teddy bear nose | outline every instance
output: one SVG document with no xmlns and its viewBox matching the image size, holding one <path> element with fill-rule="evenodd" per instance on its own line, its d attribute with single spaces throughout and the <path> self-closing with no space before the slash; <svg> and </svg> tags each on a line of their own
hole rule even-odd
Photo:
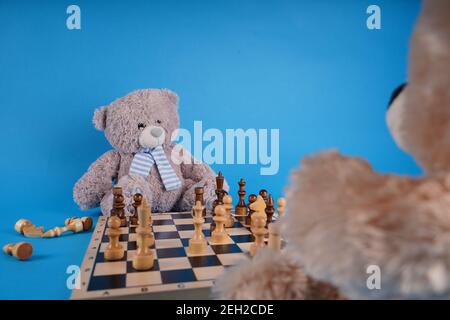
<svg viewBox="0 0 450 320">
<path fill-rule="evenodd" d="M 151 129 L 151 135 L 156 138 L 160 137 L 161 136 L 163 132 L 162 128 L 158 127 L 156 127 Z"/>
</svg>

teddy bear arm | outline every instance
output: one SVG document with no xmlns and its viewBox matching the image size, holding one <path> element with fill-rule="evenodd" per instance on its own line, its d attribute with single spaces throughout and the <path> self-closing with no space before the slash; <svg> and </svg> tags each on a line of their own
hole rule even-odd
<svg viewBox="0 0 450 320">
<path fill-rule="evenodd" d="M 120 163 L 120 154 L 116 151 L 112 150 L 107 152 L 90 165 L 87 171 L 78 181 L 74 186 L 73 195 L 75 201 L 81 209 L 86 210 L 93 208 L 98 207 L 103 196 L 112 188 L 113 180 L 117 178 L 118 171 Z"/>
</svg>

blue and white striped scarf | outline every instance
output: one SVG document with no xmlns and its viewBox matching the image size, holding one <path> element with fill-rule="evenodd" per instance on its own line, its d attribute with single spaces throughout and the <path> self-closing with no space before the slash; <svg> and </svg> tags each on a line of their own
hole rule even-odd
<svg viewBox="0 0 450 320">
<path fill-rule="evenodd" d="M 144 148 L 140 150 L 135 155 L 132 161 L 130 168 L 129 173 L 145 177 L 149 175 L 153 165 L 156 161 L 156 165 L 166 190 L 169 191 L 175 190 L 181 187 L 181 182 L 167 159 L 162 146 L 158 146 L 152 149 L 150 148 Z"/>
</svg>

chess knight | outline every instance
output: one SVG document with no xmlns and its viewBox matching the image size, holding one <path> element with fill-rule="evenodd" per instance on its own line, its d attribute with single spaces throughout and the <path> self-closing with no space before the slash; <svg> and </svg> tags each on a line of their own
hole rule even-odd
<svg viewBox="0 0 450 320">
<path fill-rule="evenodd" d="M 178 104 L 178 96 L 169 90 L 161 89 L 146 89 L 132 92 L 126 96 L 96 110 L 93 119 L 95 128 L 104 132 L 113 149 L 100 156 L 74 186 L 73 194 L 75 202 L 84 210 L 100 206 L 104 215 L 108 215 L 112 209 L 113 185 L 122 188 L 125 202 L 125 209 L 128 215 L 132 212 L 133 195 L 140 192 L 151 205 L 152 212 L 188 211 L 194 206 L 195 187 L 204 187 L 204 206 L 211 207 L 215 197 L 215 173 L 206 163 L 199 163 L 192 158 L 190 162 L 173 159 L 173 155 L 185 158 L 192 157 L 185 149 L 181 153 L 179 146 L 171 142 L 172 133 L 179 127 Z M 226 182 L 223 189 L 228 190 Z M 177 146 L 177 152 L 171 152 Z"/>
<path fill-rule="evenodd" d="M 282 223 L 281 233 L 289 245 L 287 249 L 278 253 L 264 247 L 254 258 L 227 272 L 216 283 L 216 291 L 222 298 L 251 299 L 325 299 L 345 297 L 352 299 L 426 299 L 431 298 L 450 299 L 450 56 L 450 0 L 429 0 L 423 2 L 422 11 L 410 42 L 408 84 L 394 95 L 387 116 L 388 127 L 399 147 L 412 155 L 425 172 L 421 178 L 376 173 L 365 159 L 344 156 L 335 151 L 325 152 L 304 159 L 300 168 L 293 174 L 287 195 L 287 211 Z M 380 286 L 375 288 L 369 283 L 376 268 L 380 271 Z"/>
</svg>

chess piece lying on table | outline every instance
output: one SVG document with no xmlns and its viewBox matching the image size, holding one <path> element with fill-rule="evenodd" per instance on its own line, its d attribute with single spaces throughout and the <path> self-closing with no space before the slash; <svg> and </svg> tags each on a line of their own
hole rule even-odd
<svg viewBox="0 0 450 320">
<path fill-rule="evenodd" d="M 47 238 L 58 237 L 62 234 L 67 231 L 71 231 L 74 233 L 78 233 L 90 230 L 93 224 L 92 217 L 83 217 L 81 218 L 73 217 L 65 220 L 65 227 L 56 227 L 45 232 L 41 237 Z"/>
<path fill-rule="evenodd" d="M 26 219 L 21 219 L 16 222 L 15 226 L 15 230 L 19 233 L 31 238 L 38 238 L 42 237 L 43 233 L 43 227 L 37 227 L 30 221 Z"/>
<path fill-rule="evenodd" d="M 31 244 L 26 242 L 20 242 L 16 244 L 11 243 L 4 246 L 3 249 L 4 253 L 5 253 L 16 258 L 20 260 L 25 260 L 29 258 L 32 254 L 33 250 L 33 248 Z"/>
</svg>

